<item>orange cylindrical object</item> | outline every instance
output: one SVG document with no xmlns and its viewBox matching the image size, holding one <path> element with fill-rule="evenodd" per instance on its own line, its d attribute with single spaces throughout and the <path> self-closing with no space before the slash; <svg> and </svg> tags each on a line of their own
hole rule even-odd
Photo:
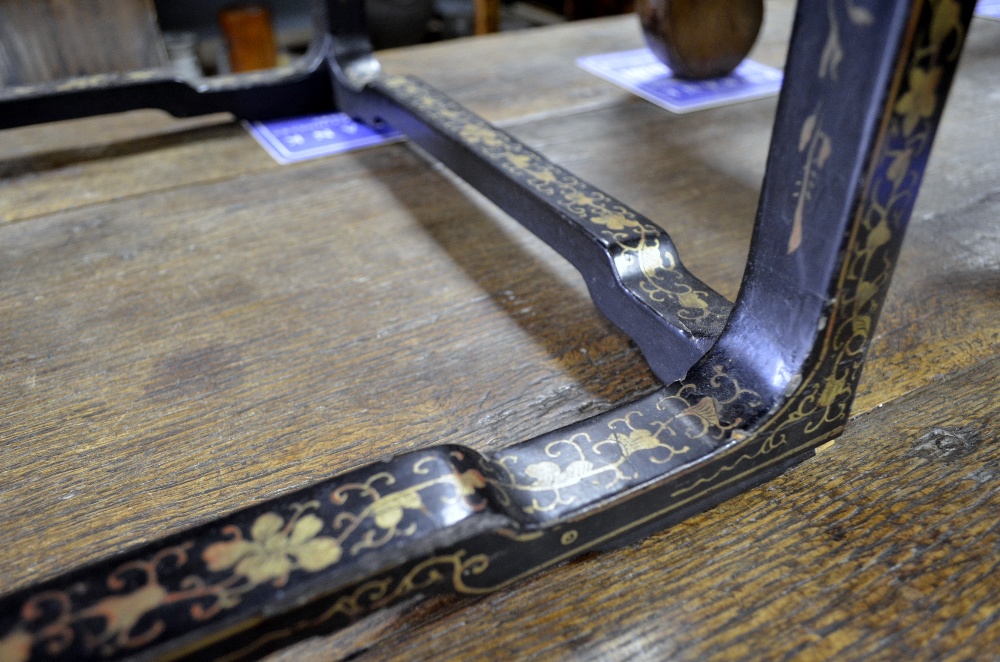
<svg viewBox="0 0 1000 662">
<path fill-rule="evenodd" d="M 241 72 L 276 67 L 277 50 L 269 12 L 265 7 L 254 5 L 222 9 L 219 13 L 219 22 L 228 45 L 230 67 L 233 72 Z"/>
</svg>

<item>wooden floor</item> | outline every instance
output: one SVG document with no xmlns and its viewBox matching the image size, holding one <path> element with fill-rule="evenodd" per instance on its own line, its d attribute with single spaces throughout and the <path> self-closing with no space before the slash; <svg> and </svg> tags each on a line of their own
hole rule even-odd
<svg viewBox="0 0 1000 662">
<path fill-rule="evenodd" d="M 279 166 L 226 116 L 176 122 L 153 111 L 3 132 L 0 144 L 0 593 L 14 590 L 79 565 L 400 451 L 449 442 L 494 449 L 624 403 L 658 385 L 633 344 L 595 311 L 580 277 L 540 242 L 403 143 L 290 166 Z M 437 598 L 385 611 L 334 637 L 306 642 L 275 656 L 280 659 L 430 660 L 455 659 L 653 660 L 756 659 L 991 659 L 1000 651 L 1000 42 L 1000 23 L 976 18 L 846 434 L 818 456 L 762 487 L 624 550 L 585 557 L 480 599 Z M 677 117 L 574 68 L 574 57 L 641 46 L 635 17 L 621 17 L 384 52 L 387 71 L 416 73 L 564 166 L 625 201 L 669 229 L 690 269 L 731 299 L 739 289 L 775 107 L 773 98 Z M 780 67 L 791 22 L 790 2 L 768 2 L 764 32 L 752 58 Z"/>
</svg>

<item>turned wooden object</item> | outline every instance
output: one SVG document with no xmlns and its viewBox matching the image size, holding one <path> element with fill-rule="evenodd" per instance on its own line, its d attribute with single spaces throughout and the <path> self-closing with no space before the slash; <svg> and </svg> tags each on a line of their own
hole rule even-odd
<svg viewBox="0 0 1000 662">
<path fill-rule="evenodd" d="M 753 46 L 762 23 L 763 13 L 763 0 L 639 0 L 638 11 L 645 40 L 655 55 L 672 69 L 673 73 L 680 78 L 701 79 L 728 75 L 744 58 Z"/>
</svg>

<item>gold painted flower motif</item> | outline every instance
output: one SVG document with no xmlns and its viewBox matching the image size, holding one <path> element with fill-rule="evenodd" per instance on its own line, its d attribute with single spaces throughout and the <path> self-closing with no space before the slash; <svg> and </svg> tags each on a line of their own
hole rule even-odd
<svg viewBox="0 0 1000 662">
<path fill-rule="evenodd" d="M 679 416 L 692 416 L 700 420 L 706 426 L 723 427 L 718 415 L 714 400 L 710 397 L 706 396 L 701 398 L 698 402 L 690 406 L 680 413 Z"/>
<path fill-rule="evenodd" d="M 22 629 L 15 629 L 9 633 L 2 639 L 0 639 L 0 660 L 15 662 L 26 662 L 30 659 L 31 653 L 31 649 L 34 643 L 34 636 L 28 632 Z"/>
<path fill-rule="evenodd" d="M 903 130 L 905 135 L 911 135 L 921 120 L 931 118 L 937 109 L 937 89 L 943 73 L 941 67 L 934 67 L 929 71 L 919 67 L 913 67 L 909 73 L 909 89 L 896 103 L 895 111 L 903 117 Z"/>
<path fill-rule="evenodd" d="M 424 506 L 421 496 L 418 491 L 408 490 L 390 494 L 375 501 L 370 507 L 370 513 L 376 526 L 382 529 L 395 532 L 403 518 L 405 510 L 422 510 Z"/>
<path fill-rule="evenodd" d="M 628 217 L 621 213 L 598 207 L 592 199 L 586 199 L 584 203 L 595 207 L 591 220 L 595 223 L 615 232 L 631 229 L 636 230 L 641 229 L 641 223 L 634 219 Z"/>
<path fill-rule="evenodd" d="M 902 185 L 903 181 L 909 170 L 913 154 L 913 149 L 909 148 L 894 153 L 892 161 L 887 173 L 889 180 L 893 182 L 897 187 Z"/>
<path fill-rule="evenodd" d="M 470 469 L 457 475 L 457 487 L 460 494 L 464 496 L 471 496 L 475 495 L 477 491 L 486 487 L 486 481 L 483 475 L 478 470 Z"/>
<path fill-rule="evenodd" d="M 822 408 L 829 408 L 842 394 L 850 392 L 846 376 L 832 376 L 827 379 L 817 400 L 817 404 Z"/>
<path fill-rule="evenodd" d="M 685 292 L 680 292 L 676 294 L 677 301 L 680 307 L 688 309 L 697 309 L 707 311 L 708 307 L 708 302 L 702 297 L 707 296 L 707 293 L 690 289 Z"/>
<path fill-rule="evenodd" d="M 594 446 L 595 450 L 600 446 L 609 441 L 616 444 L 620 447 L 623 457 L 628 458 L 642 451 L 648 451 L 666 449 L 669 453 L 666 458 L 661 458 L 654 454 L 648 459 L 655 464 L 662 464 L 672 459 L 675 455 L 687 453 L 691 449 L 687 445 L 677 448 L 660 440 L 656 434 L 646 429 L 641 428 L 631 430 L 628 434 L 618 433 L 612 434 L 609 439 Z"/>
<path fill-rule="evenodd" d="M 525 469 L 525 474 L 535 480 L 535 484 L 530 489 L 557 490 L 575 485 L 593 473 L 594 466 L 591 462 L 584 460 L 577 460 L 569 463 L 565 468 L 554 462 L 542 461 L 528 465 Z"/>
<path fill-rule="evenodd" d="M 323 527 L 323 522 L 317 516 L 309 514 L 297 519 L 293 517 L 286 525 L 282 517 L 274 513 L 265 513 L 256 519 L 250 530 L 251 540 L 245 540 L 238 531 L 236 539 L 212 544 L 206 548 L 202 557 L 211 572 L 234 568 L 235 573 L 246 578 L 253 586 L 272 580 L 276 586 L 283 586 L 292 570 L 301 569 L 311 572 L 319 571 L 339 561 L 342 555 L 342 548 L 335 538 L 317 535 Z"/>
<path fill-rule="evenodd" d="M 498 148 L 504 146 L 506 142 L 502 134 L 488 126 L 480 124 L 471 123 L 462 127 L 459 133 L 461 138 L 468 143 L 475 145 L 483 145 L 490 148 Z"/>
</svg>

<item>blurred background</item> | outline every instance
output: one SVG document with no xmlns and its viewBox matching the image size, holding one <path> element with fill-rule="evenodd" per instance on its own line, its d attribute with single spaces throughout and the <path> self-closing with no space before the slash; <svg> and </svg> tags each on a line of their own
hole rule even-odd
<svg viewBox="0 0 1000 662">
<path fill-rule="evenodd" d="M 627 12 L 633 10 L 633 0 L 364 0 L 375 48 L 388 48 L 498 31 L 524 29 L 566 21 Z M 176 51 L 178 40 L 182 47 L 194 47 L 201 68 L 207 74 L 224 73 L 228 70 L 227 39 L 220 24 L 228 11 L 258 8 L 266 11 L 273 32 L 279 63 L 304 52 L 312 36 L 310 0 L 274 0 L 257 4 L 234 5 L 232 0 L 155 0 L 155 9 L 169 49 Z"/>
<path fill-rule="evenodd" d="M 179 75 L 193 78 L 268 68 L 287 64 L 306 51 L 313 37 L 311 0 L 250 0 L 235 5 L 233 0 L 0 0 L 0 86 L 22 85 L 95 74 L 172 66 Z M 372 40 L 377 50 L 502 31 L 527 29 L 566 21 L 631 12 L 635 0 L 355 0 L 366 4 Z"/>
</svg>

